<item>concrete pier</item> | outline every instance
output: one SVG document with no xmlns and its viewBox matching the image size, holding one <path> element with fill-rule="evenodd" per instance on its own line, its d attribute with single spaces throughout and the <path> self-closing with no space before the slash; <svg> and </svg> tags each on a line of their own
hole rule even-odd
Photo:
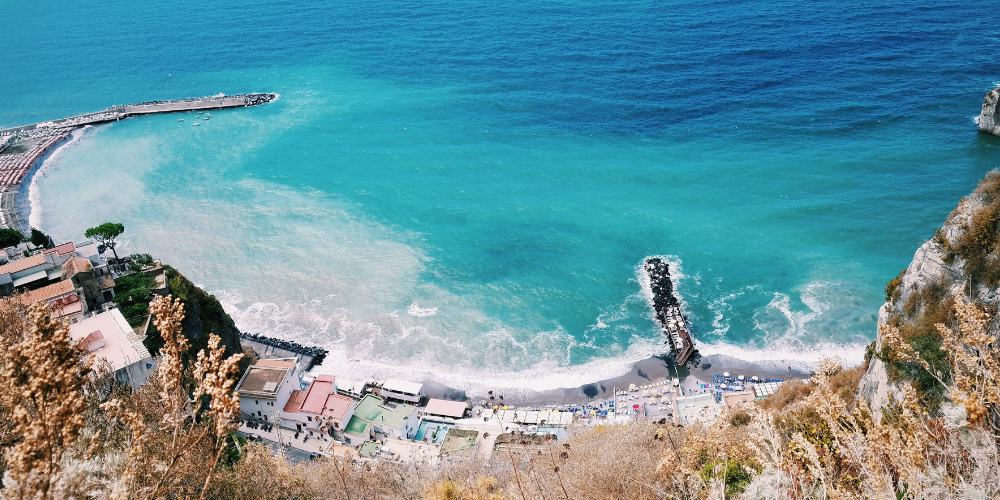
<svg viewBox="0 0 1000 500">
<path fill-rule="evenodd" d="M 0 129 L 0 226 L 17 230 L 26 235 L 30 232 L 27 221 L 23 220 L 17 206 L 27 201 L 18 199 L 22 184 L 28 174 L 43 156 L 68 137 L 74 129 L 85 126 L 117 121 L 133 116 L 153 114 L 244 107 L 269 103 L 277 99 L 279 95 L 272 93 L 252 93 L 230 96 L 216 96 L 141 103 L 115 106 L 102 111 L 22 126 Z"/>
</svg>

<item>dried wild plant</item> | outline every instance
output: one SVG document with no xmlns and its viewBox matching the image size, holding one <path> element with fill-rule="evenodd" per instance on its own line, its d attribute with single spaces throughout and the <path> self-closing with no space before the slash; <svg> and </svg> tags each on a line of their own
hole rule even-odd
<svg viewBox="0 0 1000 500">
<path fill-rule="evenodd" d="M 203 350 L 199 352 L 192 373 L 184 369 L 183 356 L 189 345 L 181 329 L 185 311 L 179 299 L 173 300 L 169 296 L 155 298 L 150 307 L 154 322 L 164 341 L 154 383 L 158 385 L 162 416 L 154 428 L 146 424 L 143 413 L 129 408 L 125 401 L 115 399 L 101 405 L 109 414 L 121 420 L 131 431 L 130 447 L 125 470 L 112 495 L 133 498 L 159 498 L 165 496 L 206 496 L 220 458 L 225 449 L 227 436 L 237 427 L 235 421 L 239 411 L 239 399 L 232 391 L 242 353 L 226 358 L 218 336 L 210 334 L 207 353 Z M 183 479 L 200 470 L 205 476 L 199 488 L 184 483 Z M 193 375 L 192 396 L 189 400 L 185 378 Z M 199 462 L 208 458 L 208 468 Z M 208 457 L 203 456 L 206 450 L 211 450 Z"/>
<path fill-rule="evenodd" d="M 67 326 L 51 317 L 47 305 L 37 304 L 29 308 L 27 316 L 29 328 L 21 338 L 3 351 L 3 377 L 5 382 L 0 388 L 0 404 L 10 409 L 16 439 L 7 456 L 9 467 L 9 477 L 15 484 L 11 493 L 18 498 L 50 498 L 60 475 L 63 456 L 77 439 L 85 426 L 84 417 L 85 403 L 82 392 L 89 369 L 89 361 L 72 341 Z"/>
</svg>

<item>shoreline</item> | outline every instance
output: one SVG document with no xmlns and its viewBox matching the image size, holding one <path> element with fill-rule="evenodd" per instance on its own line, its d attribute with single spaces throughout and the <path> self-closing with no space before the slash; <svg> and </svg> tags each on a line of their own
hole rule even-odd
<svg viewBox="0 0 1000 500">
<path fill-rule="evenodd" d="M 641 385 L 670 380 L 674 377 L 674 367 L 665 356 L 654 356 L 633 363 L 630 371 L 624 375 L 578 386 L 539 391 L 517 388 L 494 388 L 494 395 L 504 395 L 504 403 L 517 405 L 582 404 L 611 398 L 614 390 L 626 390 L 630 384 Z M 681 389 L 697 389 L 699 383 L 709 383 L 713 373 L 729 372 L 734 376 L 740 375 L 776 378 L 787 380 L 808 378 L 814 371 L 809 363 L 798 361 L 778 360 L 748 361 L 722 354 L 703 355 L 700 365 L 692 370 L 681 367 L 678 372 Z M 423 380 L 425 396 L 439 399 L 468 401 L 472 404 L 478 404 L 486 398 L 479 396 L 468 396 L 465 390 L 453 388 L 430 375 Z"/>
</svg>

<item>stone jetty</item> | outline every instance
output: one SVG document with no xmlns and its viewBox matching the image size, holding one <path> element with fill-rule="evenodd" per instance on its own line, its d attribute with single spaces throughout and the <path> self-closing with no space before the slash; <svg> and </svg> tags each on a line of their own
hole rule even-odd
<svg viewBox="0 0 1000 500">
<path fill-rule="evenodd" d="M 251 93 L 229 96 L 215 96 L 164 101 L 155 101 L 115 106 L 102 111 L 12 128 L 0 129 L 0 225 L 26 234 L 31 230 L 18 209 L 19 203 L 23 203 L 18 196 L 22 183 L 30 171 L 46 153 L 69 136 L 74 129 L 85 126 L 117 121 L 133 116 L 161 113 L 182 112 L 254 106 L 272 102 L 280 96 L 273 93 Z"/>
<path fill-rule="evenodd" d="M 650 257 L 645 260 L 644 269 L 649 277 L 654 313 L 667 337 L 666 344 L 670 346 L 677 365 L 684 365 L 690 361 L 698 359 L 697 353 L 690 335 L 690 327 L 686 317 L 682 313 L 679 302 L 673 292 L 673 286 L 669 273 L 669 267 L 667 262 L 657 257 Z"/>
<path fill-rule="evenodd" d="M 317 347 L 304 346 L 295 342 L 263 336 L 258 334 L 241 333 L 240 337 L 242 346 L 252 348 L 260 358 L 280 358 L 295 357 L 301 360 L 305 371 L 321 364 L 328 353 L 327 350 Z"/>
</svg>

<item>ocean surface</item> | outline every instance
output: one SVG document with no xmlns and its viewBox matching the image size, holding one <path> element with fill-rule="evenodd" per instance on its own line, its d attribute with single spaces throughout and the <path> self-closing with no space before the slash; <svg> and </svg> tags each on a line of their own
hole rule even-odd
<svg viewBox="0 0 1000 500">
<path fill-rule="evenodd" d="M 668 256 L 700 350 L 745 358 L 812 362 L 832 354 L 857 363 L 873 337 L 884 284 L 907 266 L 915 251 L 986 172 L 1000 165 L 1000 139 L 975 132 L 983 94 L 1000 81 L 1000 27 L 988 5 L 974 2 L 832 2 L 751 1 L 331 2 L 68 2 L 3 2 L 0 126 L 27 124 L 139 101 L 258 91 L 281 93 L 281 100 L 264 106 L 215 112 L 210 121 L 195 113 L 132 119 L 82 130 L 41 166 L 30 187 L 31 222 L 61 241 L 82 240 L 86 228 L 111 219 L 127 227 L 118 253 L 150 252 L 219 297 L 241 329 L 325 347 L 332 352 L 320 370 L 342 376 L 434 376 L 459 387 L 566 387 L 622 374 L 632 362 L 665 350 L 637 270 L 647 255 Z"/>
</svg>

